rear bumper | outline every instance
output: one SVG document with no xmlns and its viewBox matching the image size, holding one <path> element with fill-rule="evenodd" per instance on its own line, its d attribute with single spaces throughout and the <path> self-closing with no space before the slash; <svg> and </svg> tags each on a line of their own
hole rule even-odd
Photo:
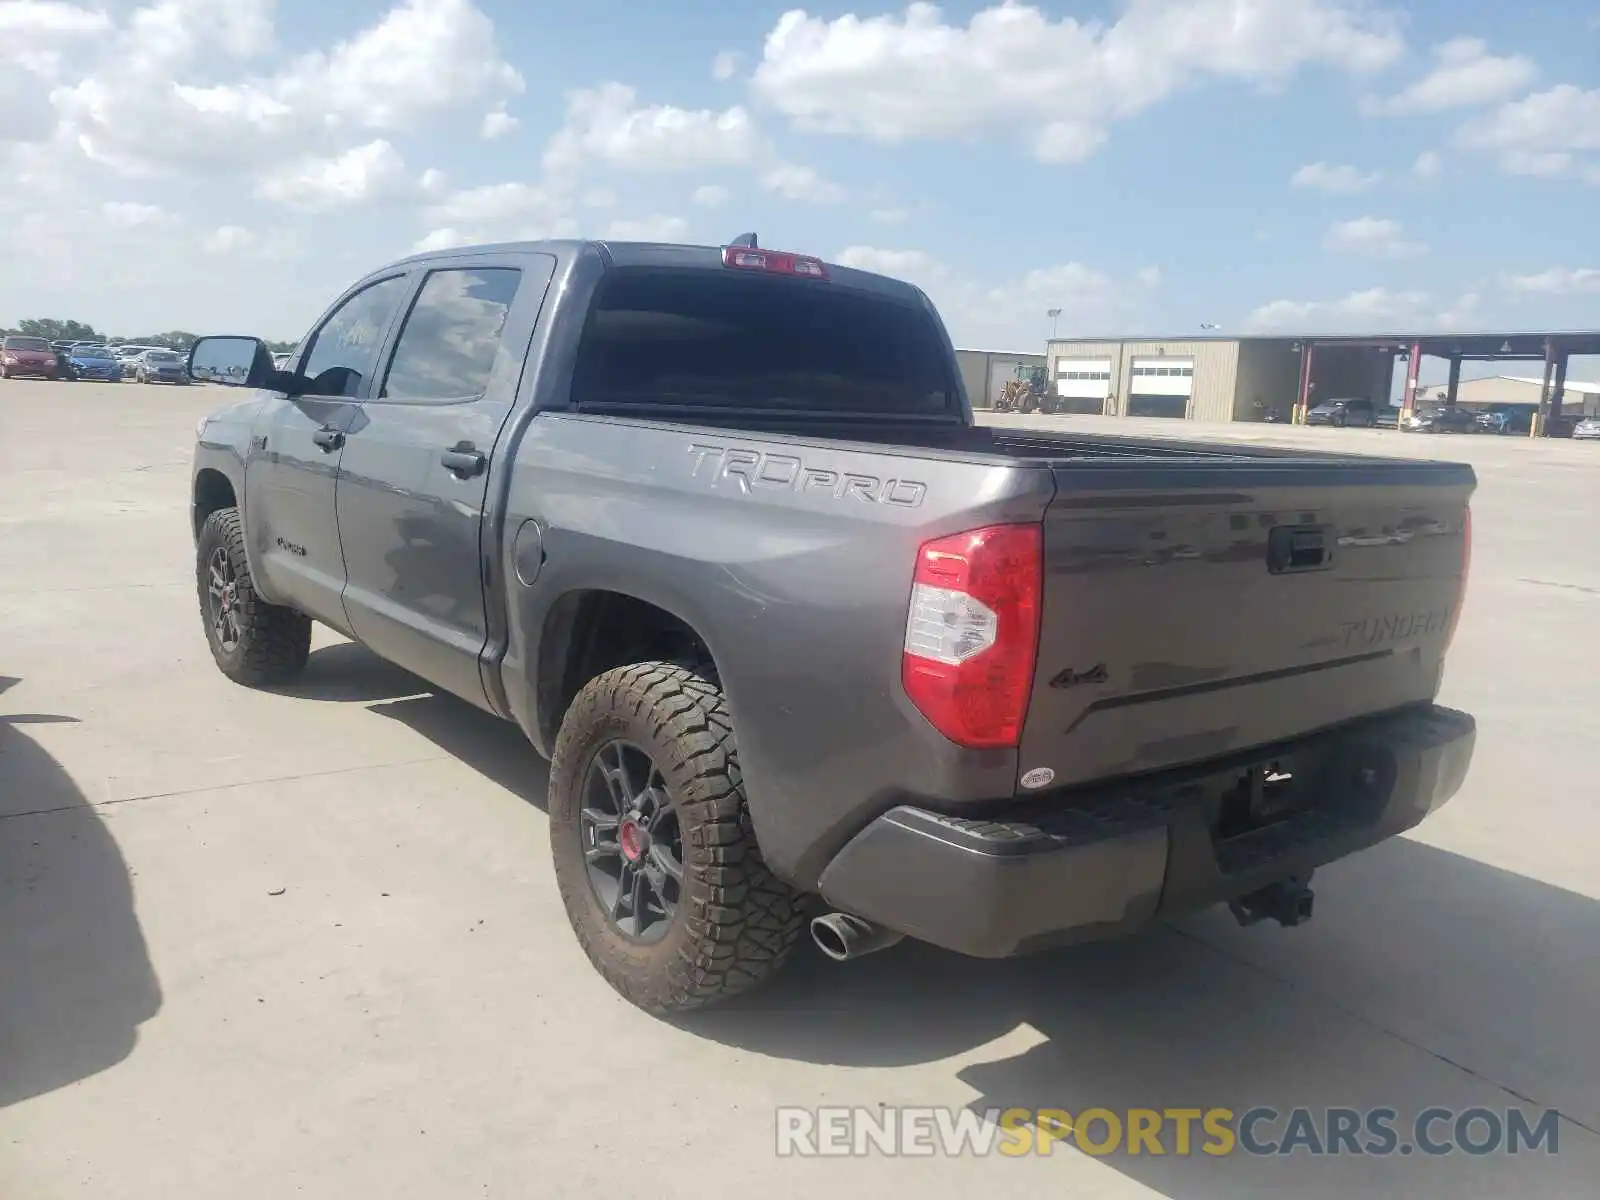
<svg viewBox="0 0 1600 1200">
<path fill-rule="evenodd" d="M 822 873 L 818 888 L 831 906 L 960 953 L 992 958 L 1129 933 L 1156 921 L 1245 895 L 1269 884 L 1310 871 L 1410 829 L 1457 792 L 1466 776 L 1475 740 L 1475 722 L 1467 714 L 1430 706 L 1375 718 L 1198 771 L 1168 773 L 1093 791 L 1033 798 L 986 819 L 948 817 L 919 807 L 899 806 L 882 815 L 847 844 Z M 1306 801 L 1277 823 L 1222 839 L 1214 832 L 1223 796 L 1250 766 L 1270 761 L 1290 766 Z"/>
</svg>

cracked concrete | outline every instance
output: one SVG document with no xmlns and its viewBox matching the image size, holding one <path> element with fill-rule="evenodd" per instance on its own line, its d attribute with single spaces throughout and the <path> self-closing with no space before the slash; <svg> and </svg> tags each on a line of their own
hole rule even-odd
<svg viewBox="0 0 1600 1200">
<path fill-rule="evenodd" d="M 1303 930 L 1240 929 L 1215 912 L 1134 941 L 1009 963 L 971 963 L 913 944 L 841 968 L 806 954 L 777 985 L 736 1005 L 669 1025 L 631 1010 L 595 977 L 570 937 L 548 868 L 541 765 L 516 731 L 331 637 L 321 637 L 305 681 L 279 695 L 234 688 L 211 667 L 195 610 L 186 506 L 188 436 L 215 389 L 0 383 L 0 1195 L 38 1200 L 228 1195 L 238 1200 L 646 1195 L 668 1197 L 747 1190 L 769 1196 L 1026 1195 L 1221 1197 L 1567 1197 L 1591 1194 L 1600 1166 L 1600 822 L 1593 797 L 1592 713 L 1600 709 L 1600 549 L 1593 538 L 1600 446 L 1314 430 L 1207 429 L 1209 435 L 1468 457 L 1480 470 L 1472 589 L 1442 698 L 1480 717 L 1479 757 L 1463 794 L 1414 834 L 1318 874 L 1318 917 Z M 775 1156 L 773 1106 L 818 1104 L 1085 1107 L 1465 1107 L 1519 1104 L 1564 1112 L 1559 1155 L 1433 1158 L 1093 1156 L 1071 1149 L 1025 1159 L 784 1160 Z"/>
</svg>

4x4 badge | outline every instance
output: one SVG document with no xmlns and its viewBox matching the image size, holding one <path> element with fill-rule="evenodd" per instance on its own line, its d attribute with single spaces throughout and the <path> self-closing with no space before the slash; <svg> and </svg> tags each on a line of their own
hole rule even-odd
<svg viewBox="0 0 1600 1200">
<path fill-rule="evenodd" d="M 1065 668 L 1049 681 L 1052 688 L 1064 689 L 1089 684 L 1102 684 L 1108 682 L 1109 674 L 1105 663 L 1100 663 L 1084 671 L 1077 671 L 1072 668 Z"/>
</svg>

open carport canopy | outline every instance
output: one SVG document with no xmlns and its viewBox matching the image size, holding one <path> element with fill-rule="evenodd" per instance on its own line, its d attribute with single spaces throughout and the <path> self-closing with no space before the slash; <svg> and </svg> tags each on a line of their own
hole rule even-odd
<svg viewBox="0 0 1600 1200">
<path fill-rule="evenodd" d="M 1562 356 L 1600 355 L 1600 331 L 1555 332 L 1525 332 L 1516 333 L 1430 334 L 1343 335 L 1311 336 L 1300 339 L 1303 343 L 1318 347 L 1384 347 L 1399 351 L 1419 349 L 1423 356 L 1487 361 L 1555 359 Z"/>
<path fill-rule="evenodd" d="M 1600 331 L 1541 331 L 1453 333 L 1396 333 L 1376 335 L 1351 335 L 1305 336 L 1295 341 L 1302 354 L 1300 406 L 1302 414 L 1309 406 L 1313 365 L 1317 350 L 1364 350 L 1408 355 L 1412 361 L 1404 403 L 1406 412 L 1411 409 L 1418 376 L 1418 362 L 1428 356 L 1450 361 L 1449 404 L 1454 402 L 1463 361 L 1535 361 L 1545 363 L 1545 388 L 1540 411 L 1556 411 L 1560 404 L 1570 357 L 1600 355 Z"/>
</svg>

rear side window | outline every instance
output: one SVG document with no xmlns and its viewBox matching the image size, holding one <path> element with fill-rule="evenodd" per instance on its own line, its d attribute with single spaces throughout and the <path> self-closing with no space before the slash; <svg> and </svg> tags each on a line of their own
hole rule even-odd
<svg viewBox="0 0 1600 1200">
<path fill-rule="evenodd" d="M 733 272 L 618 268 L 603 279 L 583 330 L 574 373 L 573 399 L 579 407 L 612 405 L 926 416 L 950 413 L 956 404 L 937 322 L 922 307 L 817 282 Z"/>
<path fill-rule="evenodd" d="M 428 276 L 408 316 L 397 343 L 380 397 L 388 399 L 475 399 L 484 393 L 494 368 L 506 319 L 518 288 L 521 271 L 508 268 L 471 268 L 434 271 Z"/>
</svg>

